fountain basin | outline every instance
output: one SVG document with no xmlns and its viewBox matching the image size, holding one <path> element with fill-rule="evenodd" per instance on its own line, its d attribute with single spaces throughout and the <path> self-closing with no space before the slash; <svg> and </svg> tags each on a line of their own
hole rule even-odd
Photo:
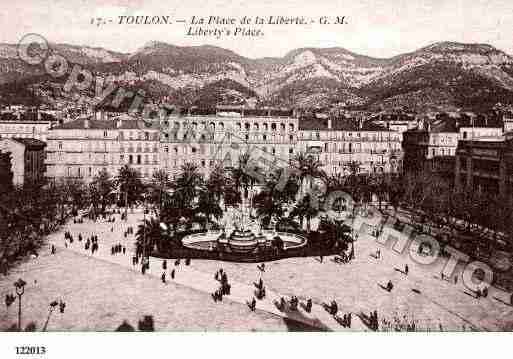
<svg viewBox="0 0 513 359">
<path fill-rule="evenodd" d="M 264 230 L 261 234 L 256 235 L 251 231 L 240 231 L 236 230 L 228 237 L 224 236 L 221 231 L 209 231 L 205 233 L 198 233 L 185 236 L 182 240 L 182 244 L 187 248 L 212 251 L 219 251 L 237 253 L 254 253 L 260 249 L 271 248 L 273 239 L 278 235 L 283 242 L 283 246 L 284 250 L 302 247 L 307 244 L 307 239 L 299 234 L 284 232 L 278 232 L 270 230 Z"/>
</svg>

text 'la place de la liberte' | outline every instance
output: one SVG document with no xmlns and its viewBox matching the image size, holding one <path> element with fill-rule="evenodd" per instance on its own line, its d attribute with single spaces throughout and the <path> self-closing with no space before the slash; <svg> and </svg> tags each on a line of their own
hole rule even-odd
<svg viewBox="0 0 513 359">
<path fill-rule="evenodd" d="M 245 24 L 270 25 L 305 25 L 309 23 L 308 18 L 301 16 L 271 16 L 261 17 L 257 16 L 253 18 L 249 17 L 244 17 L 240 19 L 233 17 L 210 16 L 206 17 L 202 17 L 192 16 L 190 23 L 194 25 L 235 25 L 241 23 Z"/>
</svg>

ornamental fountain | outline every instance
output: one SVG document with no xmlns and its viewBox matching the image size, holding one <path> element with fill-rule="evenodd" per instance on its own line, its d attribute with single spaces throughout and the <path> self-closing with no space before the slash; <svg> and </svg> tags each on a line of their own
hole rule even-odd
<svg viewBox="0 0 513 359">
<path fill-rule="evenodd" d="M 222 230 L 210 230 L 205 233 L 198 233 L 185 236 L 182 240 L 182 244 L 187 248 L 214 251 L 221 253 L 233 253 L 241 256 L 255 254 L 272 248 L 272 242 L 277 236 L 283 241 L 285 250 L 305 246 L 307 241 L 303 236 L 297 234 L 285 232 L 278 232 L 274 230 L 268 230 L 262 229 L 262 225 L 252 218 L 251 213 L 251 205 L 254 194 L 254 190 L 250 190 L 248 199 L 243 196 L 242 202 L 238 208 L 230 208 L 225 214 L 225 218 L 222 224 Z"/>
</svg>

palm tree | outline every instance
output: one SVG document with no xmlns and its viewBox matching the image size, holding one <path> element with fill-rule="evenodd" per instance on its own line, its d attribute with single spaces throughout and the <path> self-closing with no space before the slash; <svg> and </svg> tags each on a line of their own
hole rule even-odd
<svg viewBox="0 0 513 359">
<path fill-rule="evenodd" d="M 239 156 L 238 160 L 238 164 L 236 168 L 231 169 L 233 179 L 237 188 L 240 190 L 243 189 L 244 191 L 244 198 L 248 198 L 249 187 L 254 184 L 255 179 L 251 175 L 251 171 L 257 169 L 248 168 L 251 166 L 250 155 L 249 153 L 244 153 Z"/>
<path fill-rule="evenodd" d="M 164 198 L 170 185 L 170 180 L 168 175 L 166 171 L 161 168 L 153 173 L 151 184 L 149 185 L 150 195 L 151 199 L 153 203 L 157 203 L 157 216 L 160 217 L 161 215 Z"/>
<path fill-rule="evenodd" d="M 284 208 L 285 204 L 289 204 L 293 202 L 298 191 L 298 185 L 293 178 L 288 178 L 284 188 L 279 187 L 283 169 L 279 169 L 268 176 L 264 189 L 254 197 L 254 201 L 257 211 L 257 215 L 263 217 L 265 224 L 269 224 L 273 218 L 280 220 L 285 211 Z"/>
<path fill-rule="evenodd" d="M 299 173 L 298 177 L 301 184 L 302 189 L 308 181 L 309 187 L 311 190 L 313 186 L 313 178 L 317 178 L 322 179 L 326 178 L 326 174 L 322 169 L 323 164 L 312 155 L 306 155 L 300 151 L 291 161 L 291 165 L 298 169 Z"/>
<path fill-rule="evenodd" d="M 110 201 L 112 192 L 114 188 L 114 183 L 106 169 L 102 169 L 94 178 L 90 185 L 90 189 L 92 193 L 93 207 L 96 209 L 99 202 L 101 205 L 101 213 L 104 213 L 107 205 Z"/>
<path fill-rule="evenodd" d="M 347 166 L 350 173 L 350 175 L 354 177 L 357 176 L 360 171 L 361 167 L 361 163 L 358 161 L 352 160 L 347 163 Z"/>
<path fill-rule="evenodd" d="M 160 250 L 162 238 L 164 235 L 163 231 L 160 225 L 160 221 L 155 218 L 149 218 L 151 219 L 146 219 L 143 223 L 139 225 L 135 235 L 136 245 L 139 250 L 148 255 L 157 247 L 157 250 Z"/>
<path fill-rule="evenodd" d="M 224 169 L 219 163 L 211 172 L 206 185 L 208 191 L 213 194 L 217 201 L 220 201 L 224 196 L 227 189 L 229 185 L 229 179 L 226 175 Z"/>
<path fill-rule="evenodd" d="M 345 188 L 346 182 L 346 177 L 345 177 L 340 173 L 336 173 L 335 175 L 329 176 L 326 177 L 326 181 L 327 187 L 329 192 L 337 190 L 342 190 Z"/>
<path fill-rule="evenodd" d="M 131 205 L 141 198 L 142 192 L 143 194 L 144 187 L 141 181 L 139 172 L 135 169 L 127 165 L 120 168 L 116 181 L 116 182 L 119 187 L 119 192 L 124 193 L 125 199 L 125 214 L 129 205 Z"/>
<path fill-rule="evenodd" d="M 292 218 L 298 217 L 300 221 L 301 228 L 303 228 L 303 219 L 306 218 L 307 230 L 308 234 L 311 230 L 311 219 L 319 214 L 319 208 L 311 203 L 311 199 L 309 194 L 301 199 L 291 211 L 290 216 Z"/>
<path fill-rule="evenodd" d="M 206 189 L 205 188 L 204 179 L 197 166 L 191 163 L 186 163 L 181 167 L 181 171 L 179 175 L 172 184 L 173 193 L 167 200 L 165 211 L 165 218 L 173 223 L 175 228 L 179 220 L 184 216 L 190 222 L 194 216 L 196 203 L 199 199 L 199 194 Z"/>
<path fill-rule="evenodd" d="M 181 173 L 176 179 L 174 183 L 174 194 L 178 199 L 182 201 L 183 205 L 186 206 L 192 207 L 194 202 L 197 198 L 200 192 L 204 187 L 204 179 L 202 175 L 198 170 L 197 166 L 191 163 L 185 163 L 181 168 Z"/>
<path fill-rule="evenodd" d="M 223 213 L 222 209 L 219 205 L 219 201 L 216 199 L 215 194 L 208 191 L 202 191 L 199 196 L 198 207 L 197 205 L 196 212 L 204 214 L 205 218 L 204 229 L 208 228 L 207 227 L 207 223 L 211 221 L 211 217 L 218 219 L 222 217 Z"/>
</svg>

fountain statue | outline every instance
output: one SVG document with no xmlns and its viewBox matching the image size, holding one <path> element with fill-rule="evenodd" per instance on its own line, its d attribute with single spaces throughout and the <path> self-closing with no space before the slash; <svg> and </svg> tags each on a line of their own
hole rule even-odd
<svg viewBox="0 0 513 359">
<path fill-rule="evenodd" d="M 263 226 L 261 220 L 252 220 L 251 215 L 252 191 L 250 191 L 248 198 L 242 198 L 242 201 L 238 208 L 230 208 L 226 213 L 221 224 L 221 233 L 218 231 L 209 231 L 203 234 L 194 234 L 186 236 L 182 239 L 182 244 L 187 247 L 198 249 L 204 249 L 208 242 L 208 250 L 212 251 L 216 250 L 220 253 L 236 253 L 240 254 L 240 258 L 253 258 L 255 254 L 261 251 L 272 247 L 272 240 L 279 234 L 285 243 L 285 248 L 296 248 L 306 244 L 306 239 L 300 235 L 289 233 L 281 233 L 267 231 L 263 230 Z"/>
</svg>

